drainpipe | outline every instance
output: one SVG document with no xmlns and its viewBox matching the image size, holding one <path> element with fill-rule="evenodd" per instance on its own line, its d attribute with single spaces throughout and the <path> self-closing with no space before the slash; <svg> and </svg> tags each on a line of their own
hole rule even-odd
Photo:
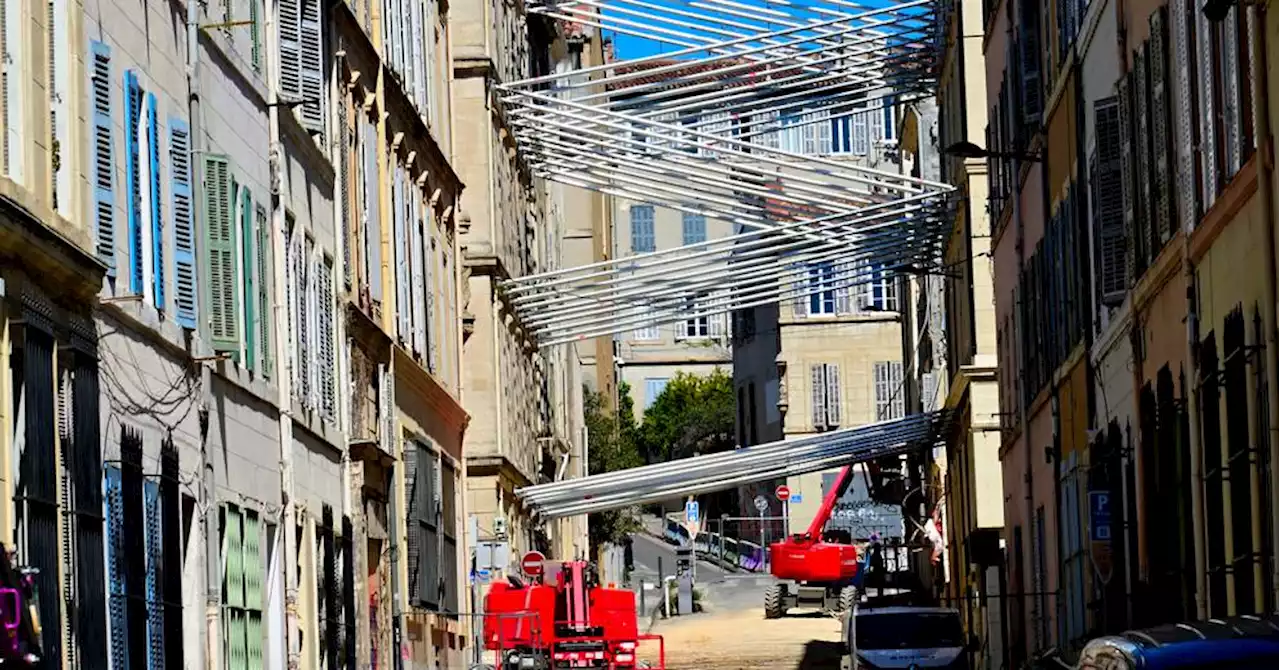
<svg viewBox="0 0 1280 670">
<path fill-rule="evenodd" d="M 300 662 L 299 645 L 297 551 L 297 515 L 293 492 L 293 415 L 291 385 L 294 370 L 287 338 L 276 336 L 275 355 L 278 362 L 276 380 L 282 509 L 280 530 L 283 534 L 284 603 L 286 636 L 286 668 L 296 670 Z M 271 214 L 275 303 L 272 309 L 276 334 L 289 333 L 287 318 L 287 301 L 282 299 L 287 283 L 286 265 L 288 257 L 284 242 L 285 211 L 280 202 L 280 163 L 282 154 L 280 131 L 280 100 L 278 95 L 279 49 L 276 27 L 276 2 L 268 3 L 263 25 L 268 47 L 265 51 L 268 86 L 268 150 L 269 174 L 272 209 Z"/>
<path fill-rule="evenodd" d="M 216 670 L 222 666 L 218 652 L 222 636 L 220 632 L 221 572 L 221 542 L 218 535 L 219 521 L 219 509 L 216 503 L 216 458 L 209 444 L 209 421 L 214 409 L 214 400 L 212 394 L 212 362 L 200 365 L 201 408 L 200 413 L 201 463 L 200 498 L 204 507 L 205 571 L 205 667 L 209 670 Z M 186 0 L 186 72 L 188 88 L 188 111 L 190 138 L 190 150 L 199 175 L 203 178 L 204 135 L 200 114 L 201 106 L 199 57 L 200 49 L 200 4 L 198 0 Z M 203 246 L 197 234 L 195 243 L 199 252 Z"/>
<path fill-rule="evenodd" d="M 1199 424 L 1199 388 L 1196 349 L 1198 338 L 1198 317 L 1196 294 L 1195 270 L 1190 251 L 1190 231 L 1183 231 L 1182 262 L 1185 281 L 1187 310 L 1186 327 L 1185 367 L 1187 371 L 1187 407 L 1191 469 L 1191 493 L 1196 615 L 1197 620 L 1205 620 L 1207 612 L 1206 599 L 1207 588 L 1204 499 L 1203 447 Z"/>
<path fill-rule="evenodd" d="M 1276 288 L 1276 239 L 1275 222 L 1276 218 L 1275 185 L 1271 180 L 1275 168 L 1271 137 L 1271 99 L 1266 80 L 1267 47 L 1266 4 L 1254 5 L 1254 20 L 1257 24 L 1256 38 L 1253 42 L 1253 117 L 1257 126 L 1254 130 L 1258 152 L 1258 195 L 1262 195 L 1262 209 L 1267 237 L 1266 254 L 1266 307 L 1262 310 L 1263 336 L 1267 338 L 1265 347 L 1267 383 L 1267 424 L 1270 429 L 1269 439 L 1271 470 L 1271 505 L 1275 507 L 1276 493 L 1280 491 L 1280 437 L 1280 402 L 1276 402 L 1276 393 L 1280 386 L 1280 365 L 1277 361 L 1276 322 L 1277 315 Z M 1271 601 L 1273 607 L 1280 607 L 1280 561 L 1271 560 Z M 1280 544 L 1280 514 L 1271 514 L 1271 552 Z"/>
</svg>

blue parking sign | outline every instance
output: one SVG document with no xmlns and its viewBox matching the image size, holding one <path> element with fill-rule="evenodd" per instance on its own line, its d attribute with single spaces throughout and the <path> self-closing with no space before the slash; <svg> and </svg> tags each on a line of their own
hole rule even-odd
<svg viewBox="0 0 1280 670">
<path fill-rule="evenodd" d="M 1090 530 L 1091 540 L 1097 542 L 1111 542 L 1111 525 L 1110 494 L 1106 491 L 1091 491 L 1089 495 L 1090 507 Z"/>
<path fill-rule="evenodd" d="M 695 501 L 690 501 L 686 503 L 685 512 L 685 519 L 686 523 L 698 523 L 700 514 L 699 503 Z"/>
</svg>

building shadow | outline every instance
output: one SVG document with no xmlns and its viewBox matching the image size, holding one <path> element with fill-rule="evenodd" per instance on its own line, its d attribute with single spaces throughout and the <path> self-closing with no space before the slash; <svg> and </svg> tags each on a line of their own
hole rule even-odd
<svg viewBox="0 0 1280 670">
<path fill-rule="evenodd" d="M 820 641 L 816 640 L 806 643 L 803 656 L 795 667 L 795 670 L 840 670 L 842 656 L 840 643 L 833 641 Z"/>
</svg>

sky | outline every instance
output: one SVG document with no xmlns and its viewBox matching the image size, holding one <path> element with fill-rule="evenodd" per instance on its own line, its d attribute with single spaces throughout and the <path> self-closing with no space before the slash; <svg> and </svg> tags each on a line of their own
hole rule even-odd
<svg viewBox="0 0 1280 670">
<path fill-rule="evenodd" d="M 648 39 L 606 30 L 605 35 L 613 39 L 616 57 L 620 60 L 628 60 L 677 51 L 687 48 L 670 42 L 664 43 Z M 669 7 L 678 7 L 687 11 L 707 12 L 703 8 L 692 9 L 682 3 L 665 0 L 648 0 L 647 4 Z M 882 7 L 895 4 L 895 0 L 862 0 L 861 4 L 867 7 Z M 791 4 L 800 6 L 825 4 L 820 0 L 792 0 Z M 734 0 L 736 4 L 743 5 L 764 6 L 768 4 L 760 0 Z M 637 21 L 643 20 L 633 15 L 625 15 L 626 20 Z M 853 13 L 858 10 L 840 6 L 843 11 Z M 639 9 L 630 5 L 628 9 Z M 664 24 L 668 28 L 675 27 Z"/>
</svg>

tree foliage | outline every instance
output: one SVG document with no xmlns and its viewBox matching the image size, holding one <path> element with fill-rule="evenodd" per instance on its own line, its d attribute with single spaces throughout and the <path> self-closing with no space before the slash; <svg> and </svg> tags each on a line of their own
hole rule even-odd
<svg viewBox="0 0 1280 670">
<path fill-rule="evenodd" d="M 734 449 L 735 443 L 735 424 L 736 408 L 732 378 L 718 367 L 710 375 L 699 376 L 678 372 L 646 411 L 638 431 L 640 444 L 649 463 L 663 462 Z"/>
<path fill-rule="evenodd" d="M 585 389 L 584 416 L 588 432 L 588 474 L 601 474 L 643 465 L 636 441 L 637 430 L 628 388 L 624 381 L 619 388 L 619 406 L 616 412 L 610 410 L 601 394 Z M 624 509 L 589 514 L 589 539 L 593 548 L 604 544 L 623 544 L 630 534 L 640 529 L 637 509 Z"/>
</svg>

